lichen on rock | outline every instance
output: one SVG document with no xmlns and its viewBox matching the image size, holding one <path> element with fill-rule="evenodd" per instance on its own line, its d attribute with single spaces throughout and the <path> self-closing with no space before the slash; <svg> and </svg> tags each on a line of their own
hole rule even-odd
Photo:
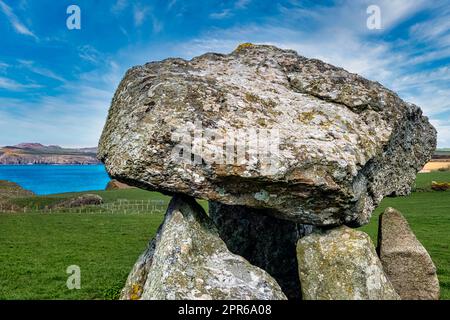
<svg viewBox="0 0 450 320">
<path fill-rule="evenodd" d="M 408 194 L 416 174 L 431 156 L 436 144 L 436 132 L 418 107 L 403 101 L 394 93 L 379 84 L 317 60 L 305 58 L 290 50 L 283 50 L 272 46 L 244 44 L 229 55 L 209 53 L 189 60 L 170 59 L 130 68 L 115 93 L 99 146 L 99 155 L 111 177 L 125 183 L 150 190 L 185 194 L 226 204 L 269 209 L 274 216 L 300 223 L 324 226 L 350 225 L 357 226 L 368 222 L 373 210 L 385 195 Z M 185 128 L 192 136 L 192 156 L 200 159 L 199 164 L 185 163 L 173 159 L 174 147 L 184 143 L 173 139 L 173 130 Z M 253 132 L 277 132 L 276 141 L 269 140 L 271 146 L 276 146 L 268 166 L 255 152 L 258 141 L 249 139 L 249 130 Z M 251 151 L 242 162 L 218 163 L 209 160 L 208 156 L 222 152 L 231 138 L 235 149 Z M 205 132 L 223 133 L 223 137 L 216 139 L 195 136 L 194 121 L 200 121 Z"/>
<path fill-rule="evenodd" d="M 379 221 L 378 250 L 381 261 L 386 274 L 401 297 L 406 300 L 438 300 L 440 293 L 439 281 L 436 272 L 436 268 L 429 254 L 413 233 L 408 223 L 400 211 L 389 207 L 380 216 Z"/>
<path fill-rule="evenodd" d="M 164 221 L 157 234 L 147 249 L 138 260 L 129 276 L 120 299 L 147 299 L 170 300 L 188 299 L 199 300 L 205 299 L 220 300 L 226 299 L 239 300 L 259 299 L 264 300 L 270 300 L 287 299 L 275 280 L 263 270 L 250 264 L 247 260 L 230 252 L 220 238 L 217 230 L 200 205 L 193 198 L 177 195 L 170 202 Z"/>
<path fill-rule="evenodd" d="M 342 226 L 334 229 L 323 231 L 318 230 L 298 241 L 297 250 L 298 265 L 303 297 L 306 300 L 398 300 L 399 296 L 386 276 L 371 240 L 366 233 Z"/>
</svg>

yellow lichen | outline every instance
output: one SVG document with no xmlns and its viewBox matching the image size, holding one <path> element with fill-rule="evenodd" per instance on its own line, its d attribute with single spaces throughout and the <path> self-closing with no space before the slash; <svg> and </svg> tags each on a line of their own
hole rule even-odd
<svg viewBox="0 0 450 320">
<path fill-rule="evenodd" d="M 251 43 L 243 43 L 241 44 L 237 47 L 235 51 L 238 52 L 244 49 L 253 47 L 254 45 Z"/>
<path fill-rule="evenodd" d="M 130 298 L 132 300 L 139 300 L 141 295 L 141 291 L 142 289 L 140 285 L 138 284 L 133 284 L 132 287 Z"/>
<path fill-rule="evenodd" d="M 245 100 L 249 102 L 258 102 L 260 100 L 259 97 L 251 93 L 247 92 L 245 95 Z"/>
<path fill-rule="evenodd" d="M 311 111 L 307 112 L 304 112 L 298 115 L 298 120 L 303 123 L 307 123 L 311 121 L 316 116 L 315 112 Z"/>
<path fill-rule="evenodd" d="M 245 99 L 247 102 L 260 104 L 260 105 L 265 107 L 268 108 L 273 108 L 276 106 L 276 102 L 270 99 L 271 98 L 265 99 L 261 98 L 258 96 L 252 93 L 247 92 L 246 94 L 245 92 Z"/>
<path fill-rule="evenodd" d="M 260 118 L 257 120 L 257 124 L 260 126 L 265 127 L 266 125 L 266 121 L 264 119 Z"/>
</svg>

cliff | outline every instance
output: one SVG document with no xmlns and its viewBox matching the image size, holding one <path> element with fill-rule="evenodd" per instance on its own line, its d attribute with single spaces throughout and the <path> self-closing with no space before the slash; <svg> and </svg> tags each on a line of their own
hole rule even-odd
<svg viewBox="0 0 450 320">
<path fill-rule="evenodd" d="M 97 148 L 63 148 L 59 146 L 51 145 L 47 146 L 37 143 L 23 143 L 13 146 L 0 147 L 0 165 L 11 164 L 100 164 L 96 157 L 97 152 Z"/>
</svg>

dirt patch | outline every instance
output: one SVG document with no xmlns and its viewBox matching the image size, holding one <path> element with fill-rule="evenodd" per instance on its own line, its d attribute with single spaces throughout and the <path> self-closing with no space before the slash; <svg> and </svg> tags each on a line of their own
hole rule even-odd
<svg viewBox="0 0 450 320">
<path fill-rule="evenodd" d="M 441 169 L 446 169 L 450 170 L 450 159 L 443 161 L 432 161 L 427 163 L 422 170 L 422 172 L 426 172 L 435 171 Z"/>
</svg>

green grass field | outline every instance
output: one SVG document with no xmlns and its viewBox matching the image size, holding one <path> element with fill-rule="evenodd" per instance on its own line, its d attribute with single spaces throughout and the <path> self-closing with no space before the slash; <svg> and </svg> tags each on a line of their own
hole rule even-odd
<svg viewBox="0 0 450 320">
<path fill-rule="evenodd" d="M 22 213 L 18 214 L 8 214 L 0 216 L 0 299 L 112 299 L 116 297 L 137 257 L 145 248 L 148 241 L 154 234 L 161 221 L 162 215 L 130 214 L 57 214 Z M 81 270 L 81 290 L 69 290 L 66 286 L 67 277 L 66 268 L 71 265 L 78 265 Z"/>
<path fill-rule="evenodd" d="M 136 259 L 145 248 L 149 239 L 153 236 L 162 220 L 162 214 L 126 213 L 50 213 L 29 213 L 0 214 L 0 299 L 115 299 Z M 386 206 L 395 207 L 404 213 L 416 235 L 430 253 L 437 267 L 441 288 L 441 299 L 450 299 L 450 192 L 436 192 L 428 191 L 432 181 L 450 181 L 450 173 L 446 172 L 419 174 L 416 184 L 417 191 L 406 197 L 386 198 L 375 212 L 370 224 L 361 228 L 376 242 L 378 216 Z M 167 203 L 169 198 L 160 194 L 134 189 L 90 192 L 101 195 L 107 203 L 113 203 L 119 199 L 134 200 L 158 199 Z M 63 194 L 41 197 L 34 197 L 15 199 L 17 204 L 39 209 L 70 197 L 75 194 Z M 81 270 L 81 290 L 69 290 L 66 286 L 67 277 L 66 268 L 71 265 L 78 265 Z M 207 207 L 206 203 L 202 202 L 203 207 Z"/>
</svg>

